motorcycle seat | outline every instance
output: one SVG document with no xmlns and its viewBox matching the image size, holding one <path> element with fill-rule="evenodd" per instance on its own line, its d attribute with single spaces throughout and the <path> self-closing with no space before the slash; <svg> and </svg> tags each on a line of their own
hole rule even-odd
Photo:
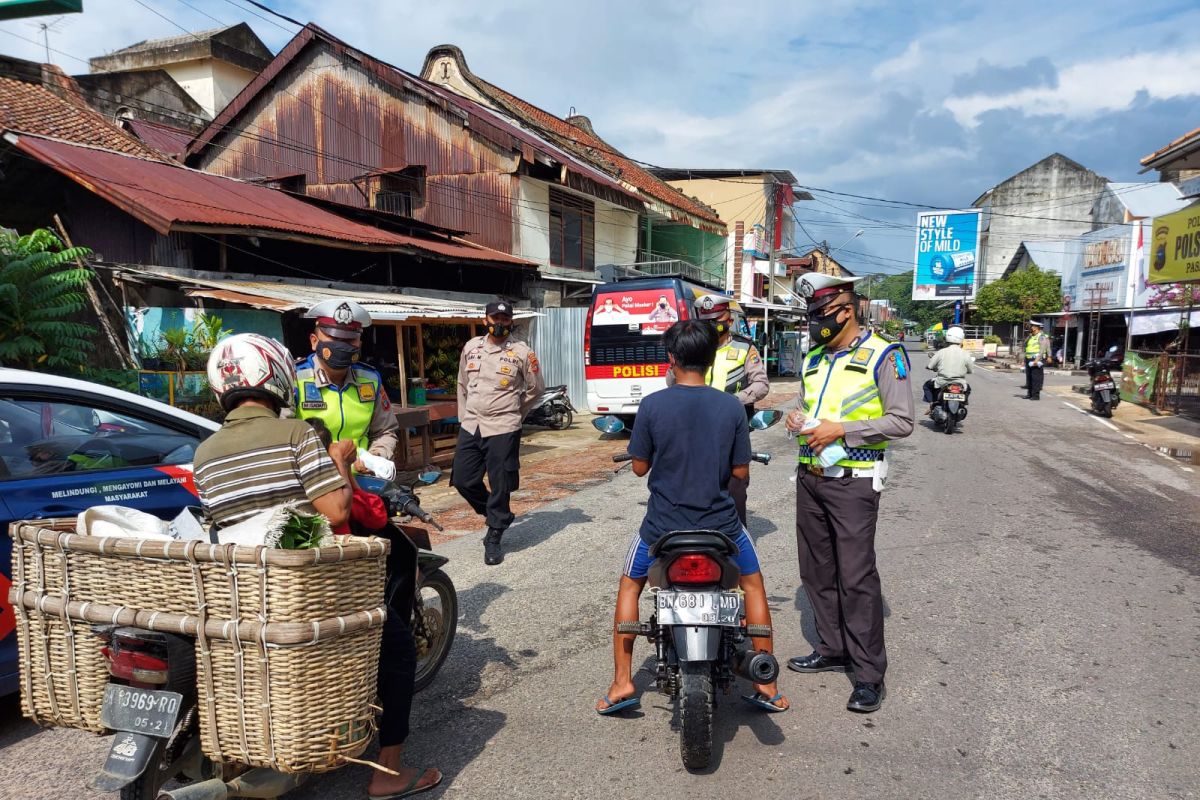
<svg viewBox="0 0 1200 800">
<path fill-rule="evenodd" d="M 650 548 L 650 554 L 656 558 L 666 553 L 682 549 L 713 549 L 730 556 L 737 556 L 740 551 L 737 545 L 726 535 L 718 531 L 698 530 L 700 531 L 677 531 L 669 533 L 664 536 Z"/>
<path fill-rule="evenodd" d="M 556 386 L 549 386 L 545 387 L 544 392 L 558 392 L 567 389 L 567 385 L 558 385 Z"/>
</svg>

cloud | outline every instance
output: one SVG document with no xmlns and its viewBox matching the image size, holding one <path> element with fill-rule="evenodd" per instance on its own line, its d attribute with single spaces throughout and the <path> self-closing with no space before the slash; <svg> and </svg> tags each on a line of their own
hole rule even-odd
<svg viewBox="0 0 1200 800">
<path fill-rule="evenodd" d="M 878 64 L 871 72 L 871 77 L 877 81 L 884 81 L 904 75 L 913 71 L 922 63 L 922 51 L 920 41 L 915 40 L 910 42 L 901 54 Z"/>
<path fill-rule="evenodd" d="M 1125 56 L 1081 62 L 1060 70 L 1056 85 L 1032 86 L 998 94 L 977 92 L 968 96 L 947 98 L 945 106 L 963 125 L 975 125 L 986 112 L 1009 108 L 1018 109 L 1029 114 L 1056 114 L 1074 118 L 1087 118 L 1097 113 L 1127 107 L 1141 92 L 1156 100 L 1191 94 L 1196 90 L 1195 74 L 1200 73 L 1200 48 L 1168 52 L 1146 52 Z"/>
<path fill-rule="evenodd" d="M 1029 59 L 1024 65 L 1008 67 L 991 64 L 981 58 L 974 73 L 956 76 L 951 91 L 952 96 L 994 96 L 1008 94 L 1024 88 L 1039 88 L 1058 89 L 1058 73 L 1053 63 L 1045 55 Z"/>
</svg>

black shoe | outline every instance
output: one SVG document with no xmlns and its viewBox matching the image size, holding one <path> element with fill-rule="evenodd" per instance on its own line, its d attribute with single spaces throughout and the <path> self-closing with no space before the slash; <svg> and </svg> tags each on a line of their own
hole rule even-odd
<svg viewBox="0 0 1200 800">
<path fill-rule="evenodd" d="M 1036 401 L 1040 401 L 1040 394 L 1039 395 L 1035 395 L 1031 398 Z"/>
<path fill-rule="evenodd" d="M 490 565 L 499 565 L 504 559 L 501 544 L 503 530 L 489 528 L 484 538 L 485 554 L 485 564 Z"/>
<path fill-rule="evenodd" d="M 885 684 L 879 683 L 855 682 L 854 689 L 847 704 L 847 710 L 862 713 L 870 713 L 879 709 L 886 694 Z"/>
<path fill-rule="evenodd" d="M 795 657 L 788 660 L 787 665 L 792 670 L 803 673 L 812 673 L 828 671 L 846 671 L 850 665 L 844 657 L 827 657 L 814 652 L 807 656 Z"/>
</svg>

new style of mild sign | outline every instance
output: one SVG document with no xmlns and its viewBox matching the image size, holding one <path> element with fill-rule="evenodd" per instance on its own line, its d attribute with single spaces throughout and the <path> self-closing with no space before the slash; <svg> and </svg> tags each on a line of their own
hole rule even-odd
<svg viewBox="0 0 1200 800">
<path fill-rule="evenodd" d="M 913 293 L 913 300 L 974 299 L 975 279 L 982 211 L 976 209 L 924 212 L 918 214 Z"/>
<path fill-rule="evenodd" d="M 1200 281 L 1200 205 L 1194 205 L 1188 208 L 1154 220 L 1152 245 L 1149 257 L 1148 283 L 1155 284 Z"/>
</svg>

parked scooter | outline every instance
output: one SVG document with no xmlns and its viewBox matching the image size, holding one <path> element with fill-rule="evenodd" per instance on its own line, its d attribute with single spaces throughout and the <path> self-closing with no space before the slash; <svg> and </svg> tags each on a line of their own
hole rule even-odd
<svg viewBox="0 0 1200 800">
<path fill-rule="evenodd" d="M 943 429 L 946 434 L 952 434 L 968 413 L 967 405 L 970 392 L 970 387 L 964 380 L 956 379 L 935 390 L 936 394 L 931 416 L 935 424 Z"/>
<path fill-rule="evenodd" d="M 120 800 L 221 800 L 234 797 L 275 798 L 301 785 L 310 776 L 305 773 L 283 773 L 267 768 L 249 768 L 215 764 L 202 754 L 199 732 L 194 638 L 126 626 L 93 626 L 103 642 L 111 678 L 102 704 L 101 723 L 116 733 L 104 767 L 91 786 L 102 792 L 120 792 Z M 448 655 L 457 627 L 457 596 L 451 580 L 441 569 L 449 560 L 429 551 L 428 531 L 400 523 L 412 517 L 441 530 L 440 526 L 420 506 L 414 488 L 371 477 L 357 477 L 360 487 L 381 497 L 393 522 L 381 535 L 392 539 L 386 600 L 391 613 L 411 614 L 411 625 L 417 649 L 416 692 L 429 685 Z M 416 481 L 426 486 L 440 479 L 440 471 L 423 472 Z M 176 779 L 185 785 L 167 791 L 162 787 Z"/>
<path fill-rule="evenodd" d="M 546 388 L 538 399 L 538 405 L 531 410 L 524 420 L 525 424 L 540 425 L 555 430 L 565 430 L 571 426 L 575 410 L 569 398 L 566 385 L 560 385 Z"/>
<path fill-rule="evenodd" d="M 760 630 L 746 624 L 743 593 L 739 590 L 740 573 L 735 560 L 737 545 L 722 532 L 700 530 L 671 532 L 659 540 L 650 551 L 655 560 L 650 569 L 647 582 L 655 599 L 655 611 L 648 622 L 621 623 L 617 632 L 646 636 L 657 652 L 656 687 L 675 700 L 679 719 L 681 754 L 685 767 L 702 770 L 710 763 L 717 690 L 728 694 L 736 676 L 754 683 L 770 683 L 778 677 L 779 665 L 772 654 L 745 648 L 751 636 L 770 636 L 770 629 Z M 779 410 L 756 411 L 749 423 L 752 430 L 762 430 L 779 422 L 784 414 Z M 602 417 L 592 423 L 604 433 L 617 433 L 624 427 L 615 417 Z M 768 453 L 754 453 L 751 459 L 766 464 L 771 460 Z M 614 461 L 630 460 L 628 454 L 614 456 Z"/>
<path fill-rule="evenodd" d="M 1121 369 L 1121 362 L 1116 357 L 1121 349 L 1114 344 L 1102 357 L 1085 363 L 1083 367 L 1089 371 L 1092 410 L 1097 414 L 1106 417 L 1112 417 L 1113 411 L 1121 402 L 1111 370 Z"/>
</svg>

